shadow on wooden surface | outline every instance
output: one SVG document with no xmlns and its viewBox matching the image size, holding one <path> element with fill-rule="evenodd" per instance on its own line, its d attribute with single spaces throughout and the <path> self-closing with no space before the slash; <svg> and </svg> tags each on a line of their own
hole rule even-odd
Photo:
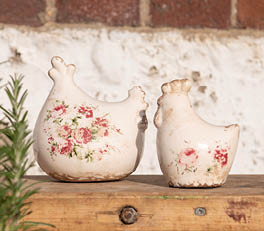
<svg viewBox="0 0 264 231">
<path fill-rule="evenodd" d="M 51 192 L 53 188 L 56 191 L 61 190 L 67 192 L 74 192 L 74 190 L 86 192 L 104 192 L 102 191 L 111 192 L 126 192 L 128 193 L 137 191 L 146 192 L 154 192 L 174 194 L 176 193 L 183 194 L 221 194 L 223 193 L 227 195 L 231 194 L 243 195 L 252 193 L 254 189 L 254 194 L 264 194 L 264 175 L 230 175 L 227 180 L 227 181 L 223 186 L 215 188 L 173 188 L 168 186 L 163 176 L 161 175 L 132 175 L 124 179 L 116 181 L 106 182 L 83 182 L 79 183 L 63 182 L 54 179 L 50 177 L 45 175 L 39 176 L 25 176 L 29 183 L 33 183 L 39 181 L 44 183 L 38 185 L 41 189 L 46 191 L 47 186 Z"/>
</svg>

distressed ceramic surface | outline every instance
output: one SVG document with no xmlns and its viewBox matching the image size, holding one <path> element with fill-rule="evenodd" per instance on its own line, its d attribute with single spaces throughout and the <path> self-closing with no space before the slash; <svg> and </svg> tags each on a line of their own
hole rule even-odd
<svg viewBox="0 0 264 231">
<path fill-rule="evenodd" d="M 191 88 L 191 80 L 183 79 L 185 80 L 175 80 L 171 82 L 163 84 L 162 89 L 163 94 L 158 101 L 158 109 L 155 116 L 154 122 L 158 129 L 157 138 L 157 150 L 161 169 L 169 185 L 176 187 L 213 187 L 222 185 L 225 182 L 233 162 L 237 148 L 239 137 L 239 125 L 221 126 L 214 126 L 204 121 L 195 114 L 189 100 L 188 93 Z"/>
<path fill-rule="evenodd" d="M 144 101 L 144 93 L 140 87 L 135 87 L 129 91 L 129 97 L 124 101 L 117 103 L 110 103 L 94 100 L 85 93 L 74 84 L 73 77 L 75 70 L 75 65 L 66 65 L 60 57 L 54 57 L 51 62 L 53 67 L 49 72 L 49 76 L 54 80 L 54 85 L 39 115 L 34 132 L 34 152 L 38 163 L 43 170 L 51 176 L 60 180 L 69 181 L 100 181 L 120 179 L 132 173 L 136 168 L 141 158 L 143 149 L 144 139 L 144 132 L 147 127 L 147 123 L 145 112 L 147 105 Z"/>
</svg>

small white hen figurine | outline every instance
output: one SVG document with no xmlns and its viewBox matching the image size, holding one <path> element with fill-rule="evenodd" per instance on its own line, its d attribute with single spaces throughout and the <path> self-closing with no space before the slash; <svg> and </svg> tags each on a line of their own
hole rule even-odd
<svg viewBox="0 0 264 231">
<path fill-rule="evenodd" d="M 162 85 L 162 90 L 163 94 L 158 100 L 158 108 L 154 120 L 155 124 L 158 129 L 157 136 L 157 150 L 161 169 L 169 185 L 175 187 L 215 187 L 224 184 L 232 165 L 237 148 L 239 137 L 239 127 L 237 124 L 228 126 L 215 126 L 206 122 L 196 115 L 189 100 L 188 93 L 191 88 L 191 81 L 186 79 L 181 80 L 176 80 Z"/>
<path fill-rule="evenodd" d="M 52 57 L 52 68 L 49 72 L 49 76 L 53 79 L 54 85 L 39 115 L 34 131 L 34 151 L 37 161 L 40 166 L 46 173 L 54 178 L 64 181 L 103 181 L 120 179 L 125 177 L 132 173 L 136 168 L 140 160 L 143 151 L 144 137 L 144 132 L 147 127 L 147 123 L 145 112 L 148 106 L 144 99 L 145 94 L 140 87 L 135 87 L 129 91 L 129 96 L 127 99 L 117 103 L 111 103 L 99 101 L 92 98 L 75 85 L 73 78 L 75 67 L 74 65 L 66 65 L 61 57 Z"/>
</svg>

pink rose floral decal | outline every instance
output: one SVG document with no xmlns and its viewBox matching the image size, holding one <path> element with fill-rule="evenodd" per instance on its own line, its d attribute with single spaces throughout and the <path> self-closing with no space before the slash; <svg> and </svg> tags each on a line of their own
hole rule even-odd
<svg viewBox="0 0 264 231">
<path fill-rule="evenodd" d="M 193 148 L 187 148 L 183 150 L 179 153 L 178 159 L 178 163 L 180 167 L 184 169 L 182 173 L 182 175 L 186 172 L 195 172 L 197 170 L 196 163 L 199 157 L 197 151 Z"/>
<path fill-rule="evenodd" d="M 78 144 L 86 144 L 91 140 L 92 136 L 92 135 L 91 131 L 87 128 L 78 128 L 80 129 L 75 129 L 73 132 L 73 136 L 75 140 Z"/>
<path fill-rule="evenodd" d="M 101 160 L 105 154 L 109 153 L 114 147 L 108 144 L 103 145 L 97 142 L 100 139 L 104 139 L 114 134 L 122 135 L 121 130 L 110 124 L 109 114 L 105 114 L 101 115 L 98 108 L 88 105 L 84 105 L 71 107 L 63 101 L 56 100 L 56 102 L 52 109 L 48 110 L 45 120 L 49 126 L 43 130 L 47 135 L 47 141 L 49 145 L 48 150 L 51 156 L 64 155 L 70 158 L 74 157 L 74 156 L 81 160 L 85 159 L 88 161 Z"/>
<path fill-rule="evenodd" d="M 227 164 L 228 160 L 228 153 L 227 149 L 216 149 L 214 154 L 214 158 L 217 162 L 221 164 L 221 167 L 223 167 Z"/>
</svg>

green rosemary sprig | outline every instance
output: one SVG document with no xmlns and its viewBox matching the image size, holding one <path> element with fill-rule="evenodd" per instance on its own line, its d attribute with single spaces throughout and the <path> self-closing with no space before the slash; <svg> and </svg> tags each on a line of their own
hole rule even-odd
<svg viewBox="0 0 264 231">
<path fill-rule="evenodd" d="M 29 197 L 38 192 L 38 189 L 27 184 L 25 179 L 23 179 L 26 173 L 33 165 L 33 163 L 29 163 L 27 157 L 29 149 L 34 141 L 30 138 L 31 132 L 28 127 L 27 114 L 29 113 L 23 109 L 23 105 L 27 96 L 27 91 L 22 92 L 22 84 L 23 76 L 15 74 L 5 88 L 5 90 L 11 105 L 11 109 L 8 109 L 0 105 L 0 110 L 4 113 L 4 118 L 1 122 L 0 137 L 3 144 L 0 148 L 0 231 L 9 231 L 44 230 L 43 228 L 37 229 L 33 229 L 40 226 L 47 225 L 51 227 L 55 227 L 52 225 L 38 222 L 24 221 L 24 218 L 32 212 L 30 209 L 30 202 L 28 202 Z"/>
</svg>

